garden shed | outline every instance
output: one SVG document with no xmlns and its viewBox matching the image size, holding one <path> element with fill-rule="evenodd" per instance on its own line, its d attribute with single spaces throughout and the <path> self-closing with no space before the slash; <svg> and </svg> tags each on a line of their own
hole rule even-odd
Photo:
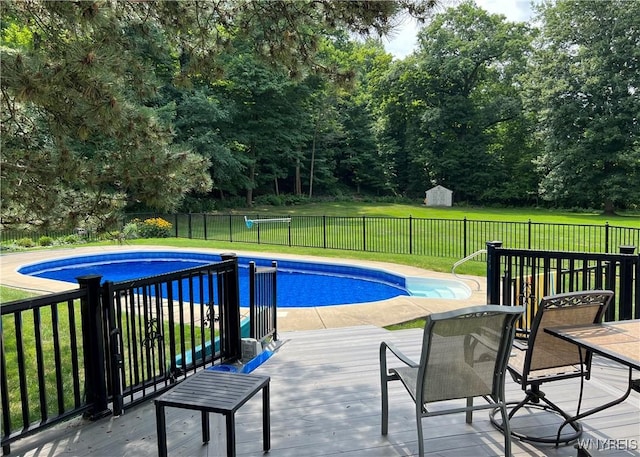
<svg viewBox="0 0 640 457">
<path fill-rule="evenodd" d="M 430 189 L 425 192 L 425 206 L 445 206 L 449 207 L 452 206 L 452 201 L 453 191 L 446 188 L 440 185 L 438 185 Z"/>
</svg>

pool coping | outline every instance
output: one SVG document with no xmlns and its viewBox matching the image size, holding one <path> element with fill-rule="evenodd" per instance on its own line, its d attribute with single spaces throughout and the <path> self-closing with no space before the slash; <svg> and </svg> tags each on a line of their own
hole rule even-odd
<svg viewBox="0 0 640 457">
<path fill-rule="evenodd" d="M 288 254 L 275 252 L 271 253 L 211 248 L 183 248 L 167 246 L 122 245 L 116 246 L 82 247 L 8 253 L 0 255 L 0 284 L 41 294 L 70 290 L 75 288 L 71 283 L 23 275 L 17 272 L 20 267 L 32 263 L 66 257 L 73 257 L 82 255 L 101 254 L 135 250 L 142 251 L 186 251 L 219 254 L 232 252 L 237 255 L 268 259 L 286 259 L 294 261 L 312 261 L 374 268 L 400 275 L 439 279 L 458 280 L 468 285 L 471 290 L 471 297 L 467 299 L 430 298 L 410 296 L 401 296 L 371 303 L 297 308 L 283 308 L 278 311 L 278 331 L 308 330 L 366 325 L 373 325 L 381 327 L 418 318 L 427 314 L 480 304 L 486 304 L 486 278 L 474 276 L 467 279 L 453 276 L 449 273 L 436 272 L 406 265 L 375 261 Z M 476 280 L 482 285 L 478 291 Z"/>
</svg>

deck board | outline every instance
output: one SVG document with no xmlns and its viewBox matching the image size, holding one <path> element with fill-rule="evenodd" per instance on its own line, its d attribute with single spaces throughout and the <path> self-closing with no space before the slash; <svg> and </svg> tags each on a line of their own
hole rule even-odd
<svg viewBox="0 0 640 457">
<path fill-rule="evenodd" d="M 355 327 L 292 332 L 280 335 L 284 343 L 276 354 L 255 371 L 271 377 L 271 457 L 329 456 L 338 454 L 343 457 L 368 456 L 387 457 L 417 455 L 417 433 L 415 429 L 414 408 L 410 398 L 398 383 L 391 383 L 389 433 L 386 437 L 380 435 L 380 397 L 378 351 L 380 340 L 392 341 L 404 352 L 415 359 L 419 357 L 422 329 L 390 332 L 374 326 Z M 151 400 L 116 418 L 107 418 L 94 423 L 77 419 L 12 444 L 12 455 L 39 456 L 156 456 L 155 408 Z M 488 421 L 488 411 L 475 411 L 473 424 L 465 424 L 463 413 L 433 417 L 423 420 L 426 455 L 444 457 L 475 457 L 503 455 L 503 437 Z M 220 416 L 211 416 L 211 442 L 205 446 L 200 441 L 200 414 L 195 411 L 167 408 L 168 451 L 170 456 L 223 456 L 225 451 L 224 424 Z M 628 443 L 640 437 L 640 396 L 634 391 L 626 402 L 583 420 L 586 438 Z M 618 365 L 595 357 L 593 379 L 586 382 L 583 409 L 611 400 L 622 393 L 626 385 L 626 371 Z M 262 403 L 258 394 L 236 413 L 236 444 L 239 457 L 262 455 Z M 511 447 L 514 457 L 537 456 L 561 457 L 577 455 L 573 446 L 535 446 L 514 440 Z M 544 386 L 545 392 L 571 411 L 575 409 L 578 381 L 568 380 Z M 506 387 L 508 399 L 517 401 L 523 397 L 522 389 L 508 378 Z M 639 456 L 640 450 L 616 449 L 605 452 L 609 456 Z M 535 424 L 544 426 L 546 419 L 540 417 Z"/>
</svg>

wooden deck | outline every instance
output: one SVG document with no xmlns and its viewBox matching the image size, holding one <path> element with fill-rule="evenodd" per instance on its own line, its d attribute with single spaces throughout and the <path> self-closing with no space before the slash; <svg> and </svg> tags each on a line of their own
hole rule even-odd
<svg viewBox="0 0 640 457">
<path fill-rule="evenodd" d="M 271 376 L 271 457 L 326 456 L 330 455 L 387 457 L 417 455 L 417 443 L 413 404 L 401 385 L 391 385 L 389 434 L 384 438 L 380 433 L 380 399 L 378 349 L 381 340 L 393 341 L 408 355 L 419 358 L 421 330 L 387 331 L 373 326 L 292 332 L 281 335 L 282 347 L 255 372 Z M 154 404 L 150 401 L 116 418 L 109 418 L 93 423 L 78 419 L 14 443 L 11 455 L 38 456 L 152 456 L 157 454 Z M 472 425 L 465 424 L 463 413 L 428 418 L 424 421 L 425 449 L 429 456 L 472 457 L 503 455 L 503 436 L 489 423 L 487 411 L 477 411 Z M 591 440 L 591 449 L 602 449 L 597 455 L 618 456 L 640 456 L 640 395 L 634 391 L 623 404 L 599 413 L 584 420 L 584 440 Z M 201 443 L 199 412 L 168 408 L 167 417 L 168 452 L 172 456 L 225 456 L 224 423 L 219 416 L 212 416 L 211 425 L 212 440 L 207 446 Z M 626 370 L 621 366 L 596 358 L 595 375 L 585 385 L 584 409 L 612 400 L 623 392 L 626 384 Z M 262 455 L 262 413 L 261 396 L 257 395 L 236 413 L 237 449 L 239 456 Z M 514 440 L 511 448 L 514 456 L 577 456 L 573 446 L 535 446 Z M 545 392 L 571 411 L 575 410 L 579 382 L 572 380 L 547 386 Z M 508 398 L 515 401 L 524 397 L 520 388 L 509 378 L 507 382 Z M 546 421 L 535 414 L 526 424 L 540 430 Z"/>
</svg>

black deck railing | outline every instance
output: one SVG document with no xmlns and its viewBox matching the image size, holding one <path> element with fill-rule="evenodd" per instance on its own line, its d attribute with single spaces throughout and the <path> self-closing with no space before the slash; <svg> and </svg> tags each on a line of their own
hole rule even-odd
<svg viewBox="0 0 640 457">
<path fill-rule="evenodd" d="M 277 309 L 276 305 L 277 301 L 277 263 L 273 261 L 271 267 L 257 267 L 253 261 L 249 263 L 249 286 L 250 308 L 250 337 L 260 341 L 264 341 L 270 338 L 277 339 Z"/>
<path fill-rule="evenodd" d="M 221 262 L 152 277 L 115 283 L 105 282 L 103 289 L 103 302 L 110 304 L 106 309 L 106 317 L 110 358 L 108 362 L 109 397 L 112 401 L 115 415 L 120 415 L 123 409 L 136 404 L 171 387 L 176 381 L 201 368 L 218 363 L 236 360 L 241 357 L 240 319 L 238 287 L 238 260 L 234 257 Z"/>
<path fill-rule="evenodd" d="M 80 279 L 81 289 L 3 304 L 0 349 L 2 425 L 2 448 L 5 455 L 10 452 L 10 444 L 16 440 L 79 414 L 95 419 L 111 414 L 110 404 L 115 414 L 121 414 L 124 409 L 162 392 L 178 380 L 203 367 L 230 362 L 241 358 L 241 338 L 238 281 L 238 264 L 236 256 L 223 256 L 222 262 L 142 279 L 100 285 L 101 276 L 91 276 Z"/>
<path fill-rule="evenodd" d="M 640 318 L 640 255 L 636 254 L 634 246 L 622 246 L 619 253 L 596 253 L 549 251 L 503 248 L 501 242 L 488 242 L 487 247 L 487 303 L 515 306 L 525 306 L 525 313 L 520 322 L 520 330 L 527 333 L 538 304 L 543 296 L 581 290 L 606 289 L 616 292 L 614 298 L 607 311 L 604 319 L 608 321 L 635 319 Z"/>
<path fill-rule="evenodd" d="M 89 346 L 91 305 L 88 299 L 89 291 L 85 288 L 36 298 L 3 304 L 1 308 L 2 320 L 0 348 L 2 427 L 2 446 L 4 454 L 9 454 L 10 442 L 77 415 L 88 412 L 95 408 L 96 402 L 93 394 L 85 395 L 85 382 L 92 357 L 83 349 Z"/>
</svg>

